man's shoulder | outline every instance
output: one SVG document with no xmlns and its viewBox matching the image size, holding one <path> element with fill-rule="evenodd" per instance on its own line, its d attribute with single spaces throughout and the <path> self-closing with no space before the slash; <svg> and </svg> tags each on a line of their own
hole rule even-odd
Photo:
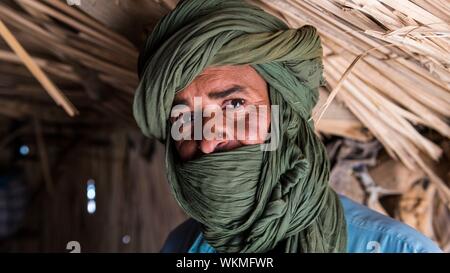
<svg viewBox="0 0 450 273">
<path fill-rule="evenodd" d="M 169 234 L 160 252 L 165 253 L 182 253 L 186 252 L 190 247 L 198 235 L 200 231 L 200 224 L 192 218 L 190 218 L 185 221 L 179 225 L 173 230 Z"/>
<path fill-rule="evenodd" d="M 343 196 L 340 196 L 341 201 L 344 208 L 347 226 L 348 239 L 347 252 L 369 252 L 392 253 L 438 252 L 442 252 L 439 248 L 433 241 L 411 227 L 407 225 L 382 214 L 378 213 Z"/>
<path fill-rule="evenodd" d="M 374 211 L 343 196 L 339 196 L 343 206 L 347 225 L 348 240 L 347 251 L 351 253 L 364 252 L 399 253 L 430 252 L 442 252 L 439 248 L 433 241 L 411 227 L 398 221 Z M 198 237 L 200 233 L 200 224 L 192 218 L 185 221 L 174 229 L 167 238 L 161 252 L 166 253 L 186 253 Z"/>
</svg>

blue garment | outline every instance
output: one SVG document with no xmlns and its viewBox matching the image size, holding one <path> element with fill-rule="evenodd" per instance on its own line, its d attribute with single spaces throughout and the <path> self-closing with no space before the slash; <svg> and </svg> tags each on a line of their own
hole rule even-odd
<svg viewBox="0 0 450 273">
<path fill-rule="evenodd" d="M 351 253 L 430 253 L 443 252 L 433 241 L 407 225 L 376 212 L 343 196 L 339 196 L 343 205 L 346 220 L 348 236 L 347 251 Z M 161 252 L 182 252 L 197 253 L 212 253 L 216 251 L 206 242 L 198 228 L 198 222 L 196 228 L 192 228 L 195 224 L 192 219 L 188 221 L 192 221 L 182 229 L 175 230 L 169 237 Z M 186 240 L 185 235 L 195 237 L 189 248 L 181 249 L 177 245 L 183 244 L 182 240 Z M 186 229 L 189 225 L 191 229 Z"/>
</svg>

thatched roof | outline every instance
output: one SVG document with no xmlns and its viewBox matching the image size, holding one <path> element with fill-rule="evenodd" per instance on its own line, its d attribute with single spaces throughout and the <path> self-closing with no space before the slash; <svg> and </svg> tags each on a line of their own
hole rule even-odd
<svg viewBox="0 0 450 273">
<path fill-rule="evenodd" d="M 422 168 L 437 185 L 445 199 L 450 203 L 450 191 L 443 181 L 437 177 L 423 159 L 421 154 L 438 161 L 443 151 L 440 147 L 419 133 L 414 125 L 426 126 L 435 130 L 445 137 L 450 137 L 450 128 L 446 120 L 450 115 L 450 24 L 450 7 L 442 2 L 430 1 L 360 0 L 278 1 L 257 1 L 269 10 L 283 18 L 293 27 L 309 24 L 316 26 L 321 34 L 325 50 L 325 75 L 333 91 L 329 98 L 333 99 L 335 94 L 372 133 L 384 146 L 391 156 L 400 159 L 409 169 Z"/>
</svg>

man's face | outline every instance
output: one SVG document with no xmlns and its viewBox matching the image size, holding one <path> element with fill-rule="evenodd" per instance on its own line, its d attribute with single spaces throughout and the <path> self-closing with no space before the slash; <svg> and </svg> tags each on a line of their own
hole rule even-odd
<svg viewBox="0 0 450 273">
<path fill-rule="evenodd" d="M 264 143 L 267 137 L 270 124 L 270 103 L 267 85 L 264 79 L 249 65 L 240 66 L 224 66 L 207 68 L 186 88 L 176 94 L 173 104 L 173 109 L 170 121 L 174 124 L 182 125 L 178 132 L 186 132 L 191 137 L 173 141 L 182 161 L 194 159 L 204 154 L 222 151 L 228 151 L 245 145 L 258 144 Z M 200 138 L 194 136 L 194 122 L 198 122 L 197 118 L 201 118 L 201 124 L 195 128 L 201 128 L 203 133 Z M 182 110 L 173 111 L 180 105 Z M 212 132 L 208 136 L 205 132 Z M 254 119 L 256 113 L 258 119 Z"/>
</svg>

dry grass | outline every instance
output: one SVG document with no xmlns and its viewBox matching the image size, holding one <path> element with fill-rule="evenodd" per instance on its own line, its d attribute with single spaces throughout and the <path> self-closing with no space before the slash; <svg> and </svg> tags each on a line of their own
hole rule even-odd
<svg viewBox="0 0 450 273">
<path fill-rule="evenodd" d="M 450 137 L 450 128 L 446 121 L 450 114 L 450 70 L 449 66 L 450 54 L 450 7 L 439 1 L 351 0 L 262 0 L 254 2 L 282 18 L 293 27 L 310 24 L 318 28 L 323 41 L 325 56 L 324 62 L 326 78 L 333 90 L 328 102 L 336 95 L 363 123 L 384 146 L 392 157 L 398 159 L 411 169 L 421 168 L 436 185 L 442 198 L 450 207 L 450 191 L 442 179 L 435 174 L 425 162 L 424 157 L 429 157 L 436 161 L 441 157 L 442 151 L 440 147 L 419 133 L 414 125 L 422 125 L 434 129 L 446 138 Z M 320 122 L 320 116 L 326 109 L 327 103 L 315 115 L 316 122 Z"/>
</svg>

